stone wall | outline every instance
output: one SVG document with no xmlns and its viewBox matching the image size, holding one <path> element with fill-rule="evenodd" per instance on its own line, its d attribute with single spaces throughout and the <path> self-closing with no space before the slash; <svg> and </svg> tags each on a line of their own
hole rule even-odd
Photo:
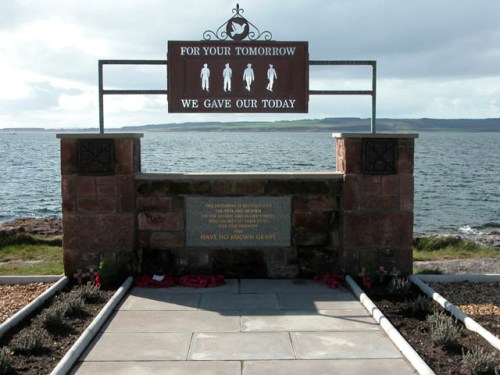
<svg viewBox="0 0 500 375">
<path fill-rule="evenodd" d="M 308 277 L 326 272 L 357 274 L 363 269 L 373 272 L 381 267 L 388 271 L 396 269 L 405 274 L 412 273 L 413 187 L 413 156 L 415 135 L 389 134 L 336 134 L 336 173 L 230 174 L 141 174 L 140 159 L 140 134 L 60 134 L 61 150 L 63 237 L 65 273 L 70 276 L 79 269 L 96 268 L 103 259 L 123 274 L 143 273 L 152 274 L 222 273 L 227 277 L 262 277 L 279 278 Z M 264 246 L 188 246 L 186 240 L 186 200 L 191 198 L 207 197 L 286 197 L 291 200 L 288 245 Z"/>
<path fill-rule="evenodd" d="M 318 173 L 314 174 L 248 174 L 202 175 L 163 175 L 139 174 L 136 179 L 140 265 L 143 272 L 150 274 L 221 273 L 228 277 L 265 277 L 278 278 L 307 277 L 320 273 L 337 269 L 339 265 L 338 258 L 340 249 L 339 208 L 341 185 L 341 175 L 334 173 Z M 290 196 L 292 204 L 291 213 L 291 245 L 284 247 L 265 246 L 223 247 L 186 247 L 186 212 L 185 199 L 191 197 L 267 197 Z"/>
</svg>

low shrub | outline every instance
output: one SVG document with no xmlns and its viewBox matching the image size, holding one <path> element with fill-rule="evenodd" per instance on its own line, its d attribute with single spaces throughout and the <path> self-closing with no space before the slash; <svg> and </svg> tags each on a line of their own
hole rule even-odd
<svg viewBox="0 0 500 375">
<path fill-rule="evenodd" d="M 55 331 L 64 327 L 65 325 L 63 320 L 65 313 L 65 308 L 59 304 L 58 304 L 44 311 L 41 317 L 43 325 L 48 331 Z"/>
<path fill-rule="evenodd" d="M 432 312 L 432 301 L 428 297 L 421 295 L 409 302 L 409 306 L 408 308 L 409 312 L 412 316 L 417 317 L 422 319 Z"/>
<path fill-rule="evenodd" d="M 495 374 L 496 366 L 500 364 L 494 353 L 488 352 L 481 347 L 476 347 L 470 351 L 462 354 L 462 362 L 463 366 L 470 370 L 473 374 Z"/>
<path fill-rule="evenodd" d="M 15 353 L 22 354 L 30 354 L 34 353 L 42 348 L 43 339 L 44 331 L 40 329 L 28 330 L 23 330 L 11 344 L 11 347 Z"/>
<path fill-rule="evenodd" d="M 410 291 L 411 285 L 411 281 L 406 278 L 402 277 L 393 277 L 390 282 L 388 287 L 388 291 L 390 295 L 397 296 L 407 296 Z"/>
<path fill-rule="evenodd" d="M 97 303 L 101 301 L 101 294 L 100 290 L 93 285 L 83 285 L 75 289 L 70 293 L 80 298 L 86 303 Z"/>
<path fill-rule="evenodd" d="M 457 346 L 461 333 L 461 328 L 455 324 L 455 320 L 444 312 L 435 312 L 426 318 L 426 322 L 430 325 L 431 336 L 432 342 L 436 345 L 442 346 L 446 348 L 453 348 Z"/>
<path fill-rule="evenodd" d="M 83 299 L 79 296 L 75 294 L 71 293 L 66 296 L 64 300 L 59 303 L 60 307 L 63 311 L 63 315 L 67 317 L 75 316 L 82 313 L 84 310 L 85 303 Z"/>
<path fill-rule="evenodd" d="M 6 375 L 12 372 L 12 356 L 10 350 L 6 347 L 2 347 L 4 348 L 0 348 L 0 375 Z"/>
</svg>

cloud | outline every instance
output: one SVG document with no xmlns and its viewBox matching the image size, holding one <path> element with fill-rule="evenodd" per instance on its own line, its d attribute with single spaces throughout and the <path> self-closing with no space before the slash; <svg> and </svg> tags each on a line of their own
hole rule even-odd
<svg viewBox="0 0 500 375">
<path fill-rule="evenodd" d="M 378 92 L 378 112 L 380 116 L 417 117 L 499 117 L 500 37 L 500 2 L 493 0 L 424 0 L 411 2 L 396 0 L 293 0 L 283 1 L 254 0 L 244 6 L 244 16 L 262 31 L 270 31 L 276 41 L 308 41 L 311 60 L 377 60 Z M 17 124 L 37 123 L 41 126 L 73 126 L 78 123 L 97 126 L 97 60 L 102 59 L 166 59 L 167 40 L 201 40 L 204 30 L 215 30 L 231 17 L 236 3 L 225 0 L 200 1 L 196 0 L 90 0 L 84 1 L 44 0 L 11 0 L 3 2 L 0 14 L 0 128 Z M 106 122 L 113 126 L 141 123 L 231 119 L 276 119 L 276 115 L 176 115 L 166 113 L 166 98 L 162 96 L 105 97 Z M 137 88 L 166 89 L 166 73 L 163 67 L 129 67 L 105 67 L 105 83 L 108 88 Z M 311 89 L 367 89 L 370 85 L 371 69 L 315 68 L 311 69 Z M 370 113 L 369 98 L 311 97 L 309 114 L 278 116 L 284 119 L 303 117 L 363 116 Z"/>
</svg>

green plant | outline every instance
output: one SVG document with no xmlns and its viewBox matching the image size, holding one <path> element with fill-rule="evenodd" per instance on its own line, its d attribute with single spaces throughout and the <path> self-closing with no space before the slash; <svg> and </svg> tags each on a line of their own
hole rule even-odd
<svg viewBox="0 0 500 375">
<path fill-rule="evenodd" d="M 101 299 L 101 294 L 100 290 L 93 285 L 83 285 L 74 289 L 71 293 L 72 294 L 76 296 L 81 298 L 86 303 L 96 303 L 100 301 Z"/>
<path fill-rule="evenodd" d="M 79 296 L 73 293 L 69 293 L 60 304 L 65 316 L 74 316 L 79 314 L 83 312 L 85 303 L 83 299 Z"/>
<path fill-rule="evenodd" d="M 451 236 L 430 236 L 426 237 L 416 238 L 413 243 L 413 254 L 414 260 L 418 261 L 463 258 L 479 258 L 486 257 L 499 258 L 500 254 L 496 249 L 490 246 L 482 245 L 476 243 L 470 240 Z"/>
<path fill-rule="evenodd" d="M 6 375 L 12 372 L 12 356 L 10 350 L 6 347 L 4 347 L 0 349 L 0 375 Z"/>
<path fill-rule="evenodd" d="M 63 318 L 65 314 L 64 307 L 58 304 L 44 311 L 41 317 L 44 327 L 49 331 L 54 331 L 65 327 Z"/>
<path fill-rule="evenodd" d="M 102 282 L 105 283 L 111 283 L 115 281 L 117 277 L 117 271 L 116 264 L 112 261 L 108 259 L 103 259 L 100 263 L 99 268 L 102 278 Z"/>
<path fill-rule="evenodd" d="M 393 277 L 390 282 L 388 286 L 388 291 L 391 295 L 398 296 L 405 296 L 409 293 L 411 286 L 411 282 L 409 279 L 402 277 Z"/>
<path fill-rule="evenodd" d="M 412 316 L 419 317 L 424 317 L 432 312 L 432 309 L 431 300 L 425 296 L 421 295 L 418 296 L 409 303 L 409 312 L 410 312 Z"/>
<path fill-rule="evenodd" d="M 431 337 L 434 344 L 448 348 L 456 347 L 461 334 L 461 328 L 455 324 L 453 318 L 443 312 L 436 312 L 426 318 L 427 323 L 430 325 Z"/>
<path fill-rule="evenodd" d="M 466 353 L 462 352 L 462 363 L 464 367 L 465 367 L 475 374 L 485 374 L 489 373 L 493 374 L 498 363 L 498 361 L 495 354 L 488 352 L 481 347 L 476 347 Z"/>
<path fill-rule="evenodd" d="M 15 353 L 24 354 L 29 354 L 33 353 L 42 348 L 42 346 L 44 331 L 40 329 L 29 330 L 25 329 L 20 333 L 12 343 L 11 346 Z"/>
</svg>

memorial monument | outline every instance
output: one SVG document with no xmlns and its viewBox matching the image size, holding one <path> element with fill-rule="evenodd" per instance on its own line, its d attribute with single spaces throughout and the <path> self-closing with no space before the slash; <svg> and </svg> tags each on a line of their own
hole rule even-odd
<svg viewBox="0 0 500 375">
<path fill-rule="evenodd" d="M 72 275 L 78 270 L 95 267 L 104 259 L 124 275 L 142 273 L 154 274 L 221 273 L 228 277 L 294 278 L 312 276 L 327 272 L 357 274 L 363 269 L 395 269 L 404 274 L 412 273 L 413 190 L 413 155 L 415 134 L 376 134 L 376 61 L 311 61 L 307 42 L 276 42 L 269 31 L 261 32 L 241 14 L 242 10 L 237 6 L 232 17 L 215 31 L 205 31 L 203 41 L 169 41 L 167 60 L 99 60 L 100 134 L 59 134 L 61 149 L 63 234 L 65 274 Z M 336 172 L 304 173 L 273 173 L 181 174 L 142 173 L 141 168 L 141 134 L 104 133 L 103 95 L 140 94 L 168 95 L 168 112 L 191 113 L 233 113 L 238 112 L 307 113 L 310 95 L 370 95 L 372 99 L 372 131 L 365 133 L 335 134 L 336 150 Z M 103 65 L 166 65 L 168 74 L 166 90 L 105 90 L 103 84 Z M 363 91 L 309 90 L 309 68 L 318 65 L 345 65 L 372 67 L 372 89 Z"/>
</svg>

